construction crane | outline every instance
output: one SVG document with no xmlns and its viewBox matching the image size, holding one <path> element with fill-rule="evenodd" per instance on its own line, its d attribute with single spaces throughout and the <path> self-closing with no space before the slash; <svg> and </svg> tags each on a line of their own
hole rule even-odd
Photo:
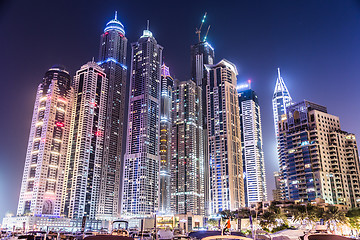
<svg viewBox="0 0 360 240">
<path fill-rule="evenodd" d="M 200 38 L 201 31 L 201 27 L 202 29 L 203 24 L 205 21 L 207 14 L 207 13 L 206 11 L 201 22 L 201 24 L 199 28 L 199 30 L 197 27 L 195 32 L 198 36 L 199 42 L 201 42 L 201 36 Z"/>
<path fill-rule="evenodd" d="M 205 42 L 210 28 L 212 26 L 210 25 L 209 25 L 206 33 L 203 40 Z"/>
</svg>

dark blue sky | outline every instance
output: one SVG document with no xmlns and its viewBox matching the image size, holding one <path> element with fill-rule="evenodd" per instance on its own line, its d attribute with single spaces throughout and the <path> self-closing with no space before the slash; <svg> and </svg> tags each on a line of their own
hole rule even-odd
<svg viewBox="0 0 360 240">
<path fill-rule="evenodd" d="M 158 42 L 164 47 L 165 62 L 170 68 L 171 74 L 184 81 L 190 77 L 190 45 L 196 43 L 195 29 L 199 24 L 204 12 L 208 12 L 207 22 L 212 25 L 207 39 L 215 49 L 216 62 L 225 58 L 235 63 L 239 71 L 238 81 L 251 79 L 253 89 L 258 93 L 261 107 L 267 180 L 269 196 L 274 185 L 273 172 L 278 168 L 276 154 L 271 99 L 276 79 L 276 68 L 280 66 L 283 77 L 294 100 L 299 101 L 305 99 L 327 106 L 330 113 L 340 116 L 342 129 L 360 135 L 360 78 L 360 2 L 348 0 L 341 1 L 323 0 L 246 1 L 93 1 L 86 0 L 74 1 L 4 1 L 0 1 L 0 69 L 1 75 L 0 114 L 0 219 L 8 210 L 15 212 L 16 210 L 22 175 L 36 89 L 47 69 L 57 63 L 64 64 L 73 75 L 80 66 L 98 55 L 99 39 L 106 23 L 113 18 L 114 10 L 118 10 L 118 18 L 124 25 L 129 43 L 136 41 L 146 26 L 146 20 L 150 19 L 150 28 Z"/>
</svg>

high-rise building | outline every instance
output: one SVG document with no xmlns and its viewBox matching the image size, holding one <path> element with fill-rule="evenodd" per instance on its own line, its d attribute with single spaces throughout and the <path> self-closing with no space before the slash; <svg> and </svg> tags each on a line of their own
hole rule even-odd
<svg viewBox="0 0 360 240">
<path fill-rule="evenodd" d="M 278 139 L 277 134 L 278 136 L 278 121 L 281 120 L 281 116 L 286 113 L 286 107 L 290 105 L 292 101 L 292 99 L 283 79 L 280 74 L 280 68 L 278 68 L 278 76 L 276 82 L 275 88 L 272 100 L 273 112 L 274 124 L 276 139 Z"/>
<path fill-rule="evenodd" d="M 252 89 L 245 89 L 239 92 L 239 100 L 241 128 L 242 151 L 243 161 L 245 193 L 245 200 L 248 207 L 251 203 L 267 201 L 266 182 L 264 158 L 262 134 L 261 119 L 259 102 L 257 94 Z"/>
<path fill-rule="evenodd" d="M 198 86 L 202 87 L 203 91 L 206 91 L 207 80 L 207 71 L 205 67 L 205 65 L 212 65 L 214 62 L 214 50 L 210 44 L 206 41 L 201 41 L 196 44 L 191 46 L 191 76 L 193 81 L 195 81 Z"/>
<path fill-rule="evenodd" d="M 286 174 L 281 178 L 286 178 L 288 185 L 288 195 L 290 200 L 298 200 L 306 202 L 313 201 L 317 198 L 321 198 L 327 203 L 345 205 L 349 207 L 360 207 L 360 198 L 359 185 L 360 178 L 359 165 L 359 157 L 356 142 L 355 135 L 341 130 L 340 127 L 339 117 L 327 113 L 326 107 L 305 100 L 288 107 L 286 116 L 279 123 L 279 133 L 284 135 L 283 141 L 281 147 L 284 148 L 283 155 L 285 166 L 281 174 Z"/>
<path fill-rule="evenodd" d="M 208 134 L 210 175 L 210 213 L 215 214 L 223 210 L 235 210 L 242 206 L 245 206 L 244 186 L 243 177 L 243 165 L 241 149 L 241 134 L 238 96 L 236 87 L 237 83 L 236 77 L 238 73 L 235 65 L 224 59 L 215 65 L 206 65 L 208 73 L 207 96 L 207 122 L 208 126 L 207 130 Z"/>
<path fill-rule="evenodd" d="M 214 50 L 212 46 L 204 39 L 202 42 L 199 35 L 199 42 L 196 44 L 191 46 L 191 78 L 196 84 L 202 88 L 202 104 L 203 108 L 202 117 L 204 134 L 203 139 L 205 143 L 208 143 L 207 127 L 207 109 L 206 88 L 208 81 L 208 73 L 206 69 L 205 65 L 209 64 L 210 65 L 214 64 Z M 204 190 L 205 198 L 205 210 L 208 215 L 210 197 L 209 196 L 209 167 L 208 150 L 208 146 L 209 145 L 205 144 L 203 150 L 204 154 L 204 158 L 205 168 L 204 167 L 205 175 L 204 180 L 205 186 Z"/>
<path fill-rule="evenodd" d="M 274 172 L 275 189 L 272 190 L 273 196 L 273 200 L 276 201 L 281 201 L 282 198 L 281 197 L 280 179 L 280 173 L 278 172 Z"/>
<path fill-rule="evenodd" d="M 123 143 L 125 142 L 126 134 L 124 135 L 125 106 L 126 85 L 127 71 L 126 63 L 127 41 L 124 28 L 121 22 L 117 20 L 117 13 L 115 13 L 115 18 L 107 23 L 104 32 L 101 36 L 100 47 L 99 60 L 98 64 L 103 68 L 108 80 L 106 116 L 104 136 L 103 156 L 101 170 L 101 177 L 99 203 L 96 215 L 97 219 L 110 219 L 118 216 L 120 209 L 120 202 L 122 191 L 120 191 L 122 182 L 122 160 L 125 148 Z"/>
<path fill-rule="evenodd" d="M 93 61 L 91 61 L 81 67 L 76 73 L 73 84 L 75 95 L 72 116 L 69 149 L 67 160 L 65 184 L 67 184 L 66 192 L 64 194 L 64 213 L 69 217 L 75 219 L 79 219 L 85 216 L 91 219 L 95 219 L 98 208 L 100 188 L 103 153 L 106 112 L 106 108 L 108 81 L 103 69 Z"/>
<path fill-rule="evenodd" d="M 160 156 L 159 152 L 160 112 L 161 91 L 160 87 L 161 77 L 161 63 L 163 46 L 158 45 L 150 30 L 144 30 L 143 34 L 137 42 L 132 44 L 132 49 L 129 104 L 127 142 L 124 167 L 124 186 L 122 214 L 141 217 L 150 215 L 158 211 L 159 199 L 159 176 Z"/>
<path fill-rule="evenodd" d="M 166 214 L 171 212 L 170 199 L 170 180 L 171 176 L 170 172 L 171 152 L 171 133 L 172 121 L 171 117 L 172 107 L 172 95 L 173 79 L 170 75 L 169 68 L 164 63 L 161 67 L 161 92 L 160 115 L 160 175 L 160 188 L 159 211 L 160 214 Z"/>
<path fill-rule="evenodd" d="M 187 214 L 191 213 L 197 215 L 204 215 L 204 164 L 202 116 L 202 103 L 201 99 L 202 89 L 191 80 L 185 81 L 180 81 L 176 80 L 173 92 L 173 107 L 172 118 L 173 122 L 171 143 L 172 147 L 171 172 L 171 205 L 173 213 L 178 214 Z"/>
<path fill-rule="evenodd" d="M 278 131 L 278 123 L 281 119 L 284 114 L 286 115 L 286 107 L 292 103 L 292 99 L 283 79 L 280 74 L 280 70 L 278 67 L 278 75 L 274 92 L 272 100 L 273 112 L 274 124 L 275 134 L 277 145 L 278 157 L 280 176 L 280 188 L 282 199 L 288 198 L 287 193 L 288 193 L 287 189 L 287 185 L 286 178 L 282 179 L 285 173 L 281 173 L 285 167 L 284 162 L 281 156 L 284 155 L 280 152 L 284 150 L 280 145 L 282 141 Z"/>
<path fill-rule="evenodd" d="M 62 200 L 64 176 L 70 126 L 72 103 L 72 93 L 71 80 L 68 72 L 62 66 L 56 65 L 47 70 L 42 82 L 38 87 L 36 96 L 29 138 L 22 182 L 17 215 L 47 215 L 60 216 L 61 212 L 61 204 Z"/>
</svg>

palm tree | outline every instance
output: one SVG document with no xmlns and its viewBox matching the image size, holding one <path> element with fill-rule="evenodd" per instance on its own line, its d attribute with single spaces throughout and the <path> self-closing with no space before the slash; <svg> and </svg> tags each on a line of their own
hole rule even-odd
<svg viewBox="0 0 360 240">
<path fill-rule="evenodd" d="M 309 203 L 305 204 L 307 205 L 301 204 L 295 204 L 291 206 L 290 207 L 290 211 L 295 222 L 299 222 L 302 224 L 310 224 L 311 228 L 313 228 L 314 224 L 320 220 L 322 218 L 323 214 L 323 210 L 318 207 L 313 205 Z"/>
<path fill-rule="evenodd" d="M 218 213 L 220 214 L 220 215 L 223 220 L 230 219 L 230 220 L 234 218 L 235 216 L 234 217 L 234 212 L 233 212 L 229 210 L 224 210 Z"/>
<path fill-rule="evenodd" d="M 263 229 L 269 231 L 271 227 L 272 229 L 277 223 L 276 218 L 276 214 L 274 214 L 271 212 L 265 212 L 265 213 L 261 215 L 260 225 Z"/>
<path fill-rule="evenodd" d="M 282 212 L 280 207 L 277 206 L 273 203 L 271 203 L 271 204 L 268 211 L 274 215 L 276 219 L 285 224 L 287 224 L 287 220 L 286 215 Z"/>
<path fill-rule="evenodd" d="M 339 210 L 336 206 L 329 206 L 327 211 L 324 212 L 324 222 L 325 222 L 331 227 L 335 230 L 337 225 L 340 223 L 347 223 L 348 221 L 344 212 Z"/>
<path fill-rule="evenodd" d="M 301 205 L 294 205 L 292 210 L 293 216 L 293 220 L 296 222 L 300 222 L 302 224 L 309 218 L 308 215 L 307 206 Z"/>
</svg>

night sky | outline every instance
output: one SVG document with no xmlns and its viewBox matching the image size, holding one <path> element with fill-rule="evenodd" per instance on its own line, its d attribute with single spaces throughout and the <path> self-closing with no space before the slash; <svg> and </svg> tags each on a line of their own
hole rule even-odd
<svg viewBox="0 0 360 240">
<path fill-rule="evenodd" d="M 106 23 L 114 17 L 114 11 L 118 10 L 118 18 L 124 25 L 129 44 L 138 40 L 146 26 L 146 20 L 150 19 L 150 29 L 160 45 L 164 47 L 163 55 L 172 75 L 181 80 L 187 80 L 190 75 L 190 45 L 198 42 L 194 29 L 199 26 L 204 11 L 208 13 L 207 23 L 212 25 L 207 40 L 215 48 L 215 63 L 225 58 L 235 63 L 239 71 L 238 82 L 252 79 L 252 88 L 258 93 L 261 109 L 268 192 L 270 199 L 274 183 L 272 173 L 278 169 L 273 123 L 271 99 L 276 80 L 276 68 L 280 66 L 282 75 L 294 101 L 309 100 L 327 106 L 329 113 L 339 116 L 343 130 L 355 133 L 360 140 L 360 80 L 360 2 L 348 0 L 298 1 L 214 1 L 65 1 L 6 1 L 0 2 L 0 71 L 1 75 L 0 112 L 0 220 L 9 211 L 16 213 L 18 199 L 37 85 L 41 82 L 45 72 L 54 64 L 64 64 L 72 75 L 85 63 L 98 56 L 100 37 Z"/>
</svg>

